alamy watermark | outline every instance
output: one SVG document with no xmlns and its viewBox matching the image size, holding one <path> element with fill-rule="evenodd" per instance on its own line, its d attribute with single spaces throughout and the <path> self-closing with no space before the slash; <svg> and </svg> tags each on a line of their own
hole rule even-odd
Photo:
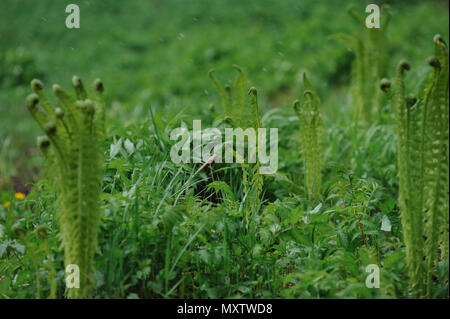
<svg viewBox="0 0 450 319">
<path fill-rule="evenodd" d="M 79 29 L 80 27 L 80 10 L 78 5 L 74 4 L 70 4 L 66 6 L 65 12 L 70 14 L 66 17 L 65 25 L 66 24 L 67 29 L 72 29 L 74 28 Z"/>
<path fill-rule="evenodd" d="M 380 288 L 380 270 L 377 264 L 369 264 L 365 269 L 365 271 L 370 274 L 366 277 L 366 279 L 365 283 L 367 288 Z"/>
<path fill-rule="evenodd" d="M 65 7 L 65 12 L 70 14 L 66 18 L 65 24 L 68 29 L 80 29 L 80 7 L 76 4 L 70 4 Z M 368 4 L 365 9 L 366 13 L 370 13 L 366 18 L 365 23 L 367 28 L 380 28 L 380 7 L 376 4 Z"/>
<path fill-rule="evenodd" d="M 71 264 L 67 265 L 65 270 L 66 274 L 66 287 L 69 288 L 80 288 L 80 270 L 78 265 L 76 264 Z"/>
<path fill-rule="evenodd" d="M 374 4 L 368 4 L 366 8 L 366 13 L 370 13 L 366 18 L 365 23 L 367 28 L 380 28 L 380 9 L 378 5 Z"/>
<path fill-rule="evenodd" d="M 278 166 L 278 128 L 260 128 L 256 129 L 252 128 L 225 128 L 225 139 L 223 139 L 222 131 L 217 128 L 207 128 L 202 131 L 201 120 L 193 120 L 193 130 L 189 131 L 186 127 L 180 127 L 173 130 L 170 135 L 170 140 L 179 140 L 173 146 L 170 152 L 170 158 L 175 163 L 204 163 L 213 161 L 217 163 L 255 163 L 258 161 L 261 165 L 259 170 L 260 174 L 273 174 L 277 172 Z M 245 144 L 247 144 L 247 156 L 245 156 Z M 267 142 L 269 136 L 269 148 Z"/>
</svg>

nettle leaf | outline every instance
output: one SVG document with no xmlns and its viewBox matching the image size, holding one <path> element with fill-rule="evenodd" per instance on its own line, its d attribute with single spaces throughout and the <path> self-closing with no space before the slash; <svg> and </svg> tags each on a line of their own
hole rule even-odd
<svg viewBox="0 0 450 319">
<path fill-rule="evenodd" d="M 120 151 L 122 147 L 122 138 L 121 138 L 118 140 L 117 141 L 115 137 L 114 139 L 114 141 L 110 146 L 110 159 L 113 159 Z"/>
<path fill-rule="evenodd" d="M 271 224 L 269 228 L 272 233 L 274 234 L 281 230 L 281 228 L 279 224 Z"/>
<path fill-rule="evenodd" d="M 294 224 L 298 223 L 301 219 L 304 213 L 304 211 L 301 207 L 297 207 L 289 213 L 289 219 L 288 217 L 289 224 L 293 225 Z"/>
<path fill-rule="evenodd" d="M 391 230 L 391 223 L 389 219 L 386 215 L 383 215 L 381 226 L 381 230 L 383 231 L 390 232 Z"/>
<path fill-rule="evenodd" d="M 128 139 L 126 139 L 124 143 L 124 146 L 128 153 L 131 154 L 135 151 L 135 147 L 133 143 Z"/>
</svg>

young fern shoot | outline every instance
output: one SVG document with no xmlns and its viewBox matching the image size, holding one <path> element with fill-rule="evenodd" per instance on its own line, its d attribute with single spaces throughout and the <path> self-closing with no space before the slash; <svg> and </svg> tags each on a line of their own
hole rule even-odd
<svg viewBox="0 0 450 319">
<path fill-rule="evenodd" d="M 379 111 L 380 105 L 380 92 L 377 86 L 381 78 L 385 75 L 388 50 L 388 44 L 386 34 L 386 30 L 389 24 L 391 15 L 388 6 L 385 5 L 381 7 L 386 11 L 385 19 L 379 28 L 367 28 L 363 17 L 354 12 L 353 7 L 348 10 L 349 15 L 361 26 L 362 31 L 352 36 L 345 34 L 339 34 L 336 36 L 346 41 L 351 48 L 354 54 L 354 58 L 351 69 L 351 88 L 352 102 L 355 112 L 355 123 L 360 121 L 366 125 L 370 125 L 373 121 L 374 111 Z"/>
<path fill-rule="evenodd" d="M 48 98 L 44 92 L 42 82 L 36 79 L 31 82 L 32 94 L 27 97 L 27 105 L 30 112 L 46 135 L 38 138 L 38 145 L 45 156 L 50 177 L 57 193 L 57 218 L 61 227 L 60 236 L 65 255 L 65 265 L 75 264 L 79 267 L 80 275 L 79 288 L 68 288 L 67 298 L 90 298 L 93 288 L 94 258 L 97 248 L 97 240 L 100 223 L 100 198 L 104 164 L 102 146 L 105 134 L 105 124 L 104 105 L 102 97 L 103 85 L 100 79 L 94 81 L 95 91 L 89 98 L 79 77 L 74 76 L 72 80 L 76 95 L 66 93 L 60 85 L 55 84 L 52 89 L 57 101 L 55 106 Z"/>
<path fill-rule="evenodd" d="M 397 143 L 399 187 L 399 201 L 411 286 L 415 298 L 432 298 L 433 279 L 438 261 L 448 259 L 449 213 L 449 124 L 448 120 L 449 106 L 449 57 L 447 47 L 441 36 L 437 35 L 434 37 L 435 51 L 435 56 L 429 59 L 429 64 L 433 69 L 432 74 L 424 79 L 421 85 L 418 99 L 410 95 L 406 96 L 404 84 L 404 72 L 410 69 L 410 65 L 404 61 L 400 62 L 397 69 L 396 88 L 392 89 L 389 81 L 384 78 L 381 82 L 381 87 L 387 94 L 395 110 L 397 126 Z"/>
<path fill-rule="evenodd" d="M 221 99 L 222 110 L 224 114 L 224 120 L 235 128 L 239 128 L 245 130 L 249 128 L 254 129 L 256 136 L 258 142 L 258 130 L 261 126 L 261 122 L 257 97 L 257 90 L 253 87 L 248 90 L 247 85 L 247 80 L 243 71 L 239 66 L 233 65 L 239 74 L 232 86 L 222 86 L 213 74 L 213 69 L 208 73 L 219 94 Z M 254 148 L 255 154 L 247 154 L 248 158 L 255 158 L 257 162 L 253 163 L 246 162 L 242 154 L 235 154 L 236 158 L 236 162 L 241 163 L 243 178 L 242 177 L 244 205 L 246 220 L 246 226 L 249 227 L 251 216 L 257 212 L 261 204 L 261 198 L 263 187 L 263 178 L 260 172 L 260 163 L 257 157 L 258 149 Z"/>
<path fill-rule="evenodd" d="M 324 153 L 322 143 L 322 136 L 323 122 L 318 108 L 320 103 L 320 99 L 312 87 L 307 78 L 305 73 L 303 73 L 304 92 L 303 93 L 303 103 L 297 100 L 294 103 L 294 109 L 299 119 L 300 125 L 300 144 L 304 167 L 305 181 L 305 187 L 308 199 L 316 203 L 321 197 L 322 170 L 324 158 Z"/>
</svg>

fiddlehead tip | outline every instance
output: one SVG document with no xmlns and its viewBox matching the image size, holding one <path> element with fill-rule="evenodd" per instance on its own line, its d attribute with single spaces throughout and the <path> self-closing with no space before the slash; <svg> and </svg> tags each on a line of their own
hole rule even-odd
<svg viewBox="0 0 450 319">
<path fill-rule="evenodd" d="M 383 78 L 380 82 L 380 86 L 381 90 L 385 91 L 389 89 L 391 87 L 391 83 L 389 79 Z"/>
<path fill-rule="evenodd" d="M 415 105 L 417 101 L 417 99 L 413 94 L 409 94 L 405 99 L 407 107 L 409 108 Z"/>
<path fill-rule="evenodd" d="M 60 108 L 58 106 L 55 110 L 55 112 L 56 118 L 61 119 L 64 117 L 64 111 Z"/>
<path fill-rule="evenodd" d="M 441 44 L 445 46 L 446 46 L 446 44 L 443 38 L 440 34 L 436 34 L 433 38 L 433 42 L 436 44 Z"/>
<path fill-rule="evenodd" d="M 411 69 L 411 67 L 408 61 L 404 60 L 403 60 L 399 62 L 398 68 L 402 71 L 406 70 L 407 71 Z"/>
<path fill-rule="evenodd" d="M 36 232 L 39 238 L 46 240 L 48 237 L 47 227 L 45 225 L 41 225 L 36 228 Z"/>
<path fill-rule="evenodd" d="M 44 129 L 46 134 L 50 136 L 55 134 L 56 132 L 56 127 L 55 123 L 51 122 L 47 122 L 45 125 Z"/>
<path fill-rule="evenodd" d="M 257 89 L 255 87 L 251 87 L 248 92 L 248 95 L 252 95 L 257 96 Z"/>
<path fill-rule="evenodd" d="M 50 141 L 48 137 L 46 136 L 38 136 L 37 139 L 37 144 L 40 149 L 45 149 L 49 147 L 50 145 Z"/>
<path fill-rule="evenodd" d="M 304 97 L 307 97 L 309 94 L 310 98 L 311 98 L 315 97 L 314 96 L 312 91 L 310 90 L 305 90 L 303 94 Z"/>
<path fill-rule="evenodd" d="M 83 103 L 83 110 L 85 110 L 89 115 L 93 115 L 95 113 L 95 109 L 93 101 L 89 99 L 85 99 Z"/>
<path fill-rule="evenodd" d="M 98 92 L 103 92 L 104 90 L 104 88 L 103 83 L 101 79 L 97 78 L 97 80 L 96 78 L 94 82 L 95 90 Z"/>
<path fill-rule="evenodd" d="M 12 229 L 12 231 L 15 237 L 19 238 L 23 238 L 26 234 L 26 229 L 20 226 L 14 226 Z"/>
<path fill-rule="evenodd" d="M 54 93 L 56 96 L 60 95 L 63 91 L 62 87 L 60 85 L 56 84 L 55 83 L 52 87 L 52 89 Z"/>
<path fill-rule="evenodd" d="M 228 124 L 233 125 L 233 121 L 231 117 L 229 116 L 225 116 L 224 118 L 224 122 Z"/>
<path fill-rule="evenodd" d="M 82 84 L 81 80 L 78 76 L 74 75 L 72 78 L 72 83 L 75 88 L 80 88 Z"/>
<path fill-rule="evenodd" d="M 39 102 L 39 96 L 38 98 L 37 94 L 33 93 L 28 96 L 26 100 L 27 106 L 30 111 L 35 109 L 36 106 Z"/>
<path fill-rule="evenodd" d="M 440 68 L 441 65 L 439 60 L 438 58 L 433 56 L 428 59 L 428 64 L 434 68 Z"/>
<path fill-rule="evenodd" d="M 240 73 L 243 73 L 243 71 L 241 67 L 236 64 L 231 65 Z"/>
<path fill-rule="evenodd" d="M 38 79 L 33 79 L 31 82 L 31 88 L 33 92 L 41 91 L 43 88 L 43 83 Z"/>
<path fill-rule="evenodd" d="M 94 104 L 92 101 L 92 100 L 87 99 L 85 100 L 78 100 L 75 102 L 75 106 L 84 112 L 89 115 L 93 115 L 95 113 L 95 109 Z"/>
</svg>

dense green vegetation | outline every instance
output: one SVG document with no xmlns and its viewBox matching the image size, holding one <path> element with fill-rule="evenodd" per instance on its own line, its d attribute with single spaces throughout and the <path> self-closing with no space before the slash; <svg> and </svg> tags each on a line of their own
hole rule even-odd
<svg viewBox="0 0 450 319">
<path fill-rule="evenodd" d="M 382 21 L 391 15 L 388 27 L 380 33 L 366 31 L 346 10 L 353 4 L 352 14 L 364 17 L 366 14 L 360 1 L 127 1 L 127 2 L 77 1 L 81 9 L 81 29 L 68 31 L 65 25 L 65 3 L 45 0 L 32 4 L 24 0 L 2 2 L 0 11 L 0 298 L 70 297 L 93 295 L 94 298 L 448 298 L 448 1 L 386 1 L 391 7 L 382 11 Z M 201 119 L 204 127 L 278 127 L 279 161 L 276 175 L 258 174 L 259 164 L 173 164 L 168 153 L 175 142 L 170 140 L 170 130 L 184 125 L 192 129 L 192 120 Z M 92 265 L 92 290 L 76 294 L 65 292 L 65 264 L 80 260 L 79 264 Z M 102 134 L 98 91 L 89 88 L 91 103 L 75 77 L 75 94 L 65 94 L 74 73 L 90 84 L 99 76 L 104 83 L 106 135 Z M 68 220 L 83 206 L 94 223 L 82 227 L 83 238 Z M 380 288 L 366 288 L 366 265 L 375 264 L 381 269 Z M 34 143 L 40 131 L 39 123 L 49 137 L 38 139 L 47 161 Z M 37 124 L 25 106 L 32 82 L 33 95 L 27 100 Z M 54 125 L 42 121 L 39 105 Z M 105 169 L 101 188 L 98 188 L 98 172 Z M 55 98 L 42 96 L 53 87 Z M 86 175 L 74 174 L 87 165 Z M 379 88 L 380 78 L 387 99 Z M 418 91 L 417 98 L 406 96 Z M 67 163 L 71 168 L 65 171 L 62 166 Z"/>
</svg>

